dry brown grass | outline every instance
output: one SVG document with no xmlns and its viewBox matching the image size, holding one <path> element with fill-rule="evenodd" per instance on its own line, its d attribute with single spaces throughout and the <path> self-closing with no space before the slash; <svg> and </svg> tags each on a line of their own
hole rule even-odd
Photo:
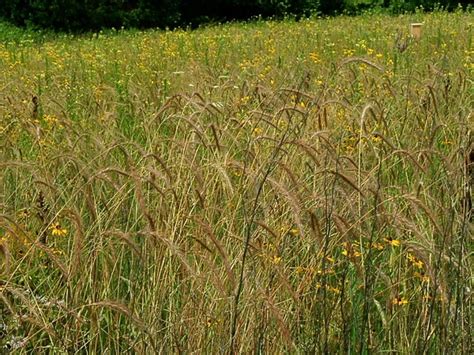
<svg viewBox="0 0 474 355">
<path fill-rule="evenodd" d="M 0 345 L 28 352 L 218 352 L 253 353 L 374 351 L 467 353 L 472 346 L 472 204 L 469 195 L 472 190 L 472 14 L 466 13 L 421 15 L 425 24 L 424 39 L 399 51 L 394 33 L 406 28 L 408 17 L 390 18 L 382 16 L 224 26 L 192 32 L 159 32 L 107 34 L 104 38 L 59 38 L 44 43 L 24 37 L 0 47 L 0 69 L 9 68 L 0 77 L 0 260 Z M 351 28 L 351 39 L 341 29 Z"/>
</svg>

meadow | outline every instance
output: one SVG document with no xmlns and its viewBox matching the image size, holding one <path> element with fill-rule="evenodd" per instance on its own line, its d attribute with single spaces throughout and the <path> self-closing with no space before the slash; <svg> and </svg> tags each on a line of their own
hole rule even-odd
<svg viewBox="0 0 474 355">
<path fill-rule="evenodd" d="M 191 31 L 118 30 L 78 35 L 41 33 L 0 25 L 0 344 L 5 351 L 31 352 L 136 353 L 465 353 L 473 350 L 473 213 L 469 198 L 474 174 L 469 155 L 473 148 L 474 66 L 474 16 L 470 12 L 410 14 L 391 17 L 380 14 L 295 21 L 259 21 L 212 26 Z M 423 22 L 423 36 L 418 42 L 409 36 L 409 22 Z"/>
</svg>

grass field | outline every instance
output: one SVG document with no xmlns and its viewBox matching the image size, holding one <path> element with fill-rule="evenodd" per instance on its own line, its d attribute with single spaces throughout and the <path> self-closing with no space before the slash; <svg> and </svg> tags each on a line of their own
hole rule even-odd
<svg viewBox="0 0 474 355">
<path fill-rule="evenodd" d="M 231 24 L 190 31 L 116 31 L 78 36 L 28 32 L 0 24 L 0 253 L 0 347 L 23 352 L 196 353 L 469 353 L 473 348 L 473 214 L 468 195 L 473 183 L 472 155 L 474 118 L 474 14 L 437 12 L 390 17 L 382 15 L 293 21 Z M 423 37 L 417 42 L 408 35 L 409 22 L 423 22 Z"/>
</svg>

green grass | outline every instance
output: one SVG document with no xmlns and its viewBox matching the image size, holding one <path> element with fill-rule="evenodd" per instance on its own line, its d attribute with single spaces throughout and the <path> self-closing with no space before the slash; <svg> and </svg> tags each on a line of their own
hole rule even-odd
<svg viewBox="0 0 474 355">
<path fill-rule="evenodd" d="M 384 15 L 222 25 L 193 31 L 123 31 L 75 36 L 27 32 L 2 24 L 0 28 L 0 277 L 0 345 L 24 352 L 174 352 L 337 353 L 341 352 L 466 353 L 472 348 L 472 211 L 466 206 L 473 170 L 467 163 L 472 150 L 474 46 L 472 13 L 435 13 L 389 17 Z M 421 41 L 409 38 L 409 22 L 424 22 Z"/>
</svg>

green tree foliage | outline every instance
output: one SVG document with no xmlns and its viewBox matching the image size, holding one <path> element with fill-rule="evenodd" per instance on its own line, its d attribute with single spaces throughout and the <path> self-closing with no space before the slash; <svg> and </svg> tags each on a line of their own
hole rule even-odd
<svg viewBox="0 0 474 355">
<path fill-rule="evenodd" d="M 321 0 L 320 3 L 319 11 L 323 14 L 333 15 L 339 13 L 341 13 L 344 9 L 345 5 L 345 1 L 343 0 Z"/>
<path fill-rule="evenodd" d="M 0 0 L 0 17 L 18 25 L 74 31 L 126 26 L 142 28 L 151 27 L 166 27 L 196 25 L 211 21 L 222 21 L 247 19 L 255 16 L 270 17 L 282 17 L 288 15 L 293 15 L 297 17 L 306 16 L 316 12 L 326 15 L 332 15 L 340 13 L 358 13 L 374 6 L 387 9 L 395 13 L 406 11 L 412 11 L 419 7 L 430 10 L 437 6 L 449 9 L 457 8 L 458 3 L 467 6 L 471 0 L 313 0 Z"/>
<path fill-rule="evenodd" d="M 177 25 L 180 18 L 180 1 L 172 0 L 161 0 L 157 1 L 149 0 L 2 0 L 4 3 L 0 11 L 2 17 L 18 25 L 29 25 L 35 27 L 74 31 L 126 26 L 141 27 L 161 27 Z"/>
<path fill-rule="evenodd" d="M 306 16 L 317 11 L 319 7 L 319 0 L 181 0 L 181 12 L 185 23 L 195 23 L 205 22 L 210 20 L 219 21 L 248 19 L 255 16 L 270 17 L 281 17 L 287 15 Z"/>
<path fill-rule="evenodd" d="M 389 1 L 385 1 L 392 12 L 414 11 L 417 8 L 422 8 L 425 10 L 432 10 L 440 7 L 445 9 L 452 10 L 456 8 L 460 5 L 466 7 L 473 2 L 470 0 L 436 0 L 438 1 L 430 0 L 391 0 Z"/>
</svg>

